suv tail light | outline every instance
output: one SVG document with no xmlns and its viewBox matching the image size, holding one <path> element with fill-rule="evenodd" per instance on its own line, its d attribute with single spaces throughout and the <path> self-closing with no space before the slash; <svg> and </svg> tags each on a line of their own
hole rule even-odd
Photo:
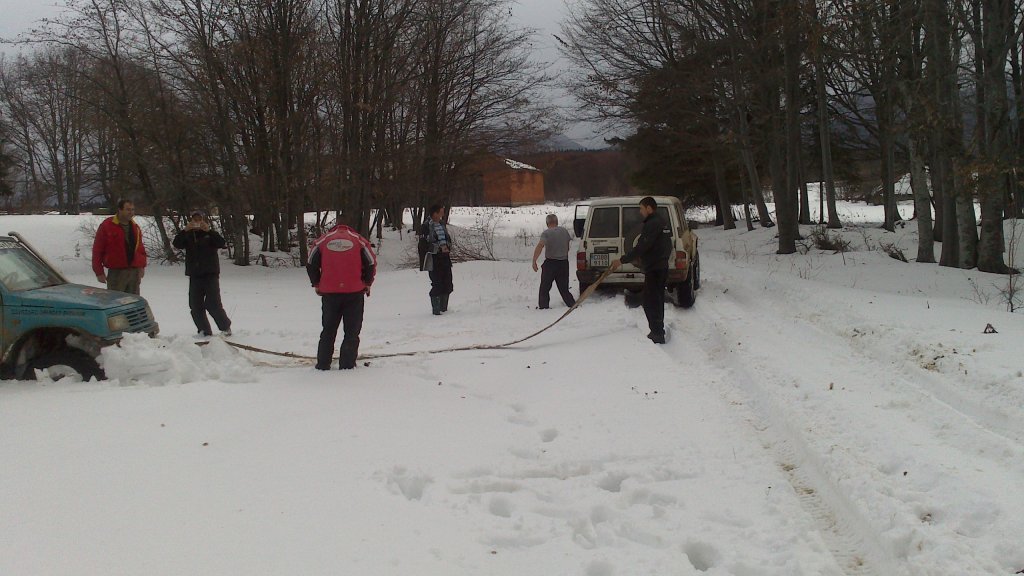
<svg viewBox="0 0 1024 576">
<path fill-rule="evenodd" d="M 678 270 L 686 270 L 688 267 L 688 254 L 684 251 L 677 251 L 675 261 L 675 268 Z"/>
<path fill-rule="evenodd" d="M 577 271 L 586 271 L 588 267 L 587 262 L 586 251 L 578 251 L 577 254 Z"/>
</svg>

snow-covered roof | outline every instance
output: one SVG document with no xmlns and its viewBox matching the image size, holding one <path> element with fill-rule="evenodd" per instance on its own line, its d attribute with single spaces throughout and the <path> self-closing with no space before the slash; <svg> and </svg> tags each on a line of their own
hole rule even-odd
<svg viewBox="0 0 1024 576">
<path fill-rule="evenodd" d="M 517 170 L 526 170 L 539 171 L 536 167 L 520 162 L 511 159 L 505 158 L 504 161 L 510 168 Z"/>
</svg>

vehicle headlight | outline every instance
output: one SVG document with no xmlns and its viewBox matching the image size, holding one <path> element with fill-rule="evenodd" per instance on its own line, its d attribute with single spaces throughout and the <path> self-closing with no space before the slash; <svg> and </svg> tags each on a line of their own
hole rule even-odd
<svg viewBox="0 0 1024 576">
<path fill-rule="evenodd" d="M 130 323 L 126 315 L 122 314 L 118 314 L 108 317 L 108 327 L 111 332 L 122 332 L 126 330 L 130 327 Z"/>
</svg>

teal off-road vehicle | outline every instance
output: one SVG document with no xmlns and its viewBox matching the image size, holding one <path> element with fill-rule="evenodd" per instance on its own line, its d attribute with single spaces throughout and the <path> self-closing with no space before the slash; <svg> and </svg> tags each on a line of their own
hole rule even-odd
<svg viewBox="0 0 1024 576">
<path fill-rule="evenodd" d="M 0 236 L 0 344 L 0 378 L 34 379 L 37 371 L 45 371 L 53 378 L 76 375 L 84 380 L 106 377 L 97 360 L 101 348 L 117 343 L 125 332 L 141 332 L 156 336 L 159 327 L 146 300 L 136 295 L 70 283 L 17 233 Z"/>
</svg>

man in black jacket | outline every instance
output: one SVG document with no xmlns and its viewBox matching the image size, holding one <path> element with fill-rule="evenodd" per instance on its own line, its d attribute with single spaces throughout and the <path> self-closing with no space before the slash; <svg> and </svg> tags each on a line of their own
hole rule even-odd
<svg viewBox="0 0 1024 576">
<path fill-rule="evenodd" d="M 219 274 L 220 270 L 218 250 L 227 246 L 224 238 L 211 228 L 203 212 L 196 210 L 191 216 L 185 228 L 175 236 L 172 243 L 175 248 L 185 250 L 185 273 L 190 278 L 189 291 L 189 303 L 191 314 L 200 336 L 210 336 L 212 331 L 207 312 L 212 316 L 222 334 L 226 336 L 231 336 L 231 322 L 223 308 L 219 285 Z"/>
<path fill-rule="evenodd" d="M 639 210 L 644 219 L 642 230 L 634 247 L 617 260 L 611 262 L 610 266 L 613 271 L 619 268 L 622 263 L 629 263 L 638 260 L 645 276 L 642 297 L 643 307 L 649 324 L 650 332 L 647 337 L 657 344 L 665 344 L 664 313 L 665 291 L 668 274 L 668 263 L 673 251 L 671 227 L 657 212 L 657 203 L 651 196 L 641 198 Z"/>
</svg>

